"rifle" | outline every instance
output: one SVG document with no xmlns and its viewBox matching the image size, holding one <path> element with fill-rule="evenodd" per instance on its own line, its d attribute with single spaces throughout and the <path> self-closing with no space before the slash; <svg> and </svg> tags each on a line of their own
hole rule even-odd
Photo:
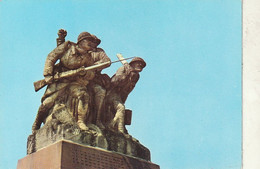
<svg viewBox="0 0 260 169">
<path fill-rule="evenodd" d="M 87 67 L 82 67 L 74 70 L 70 70 L 65 72 L 58 73 L 58 72 L 53 76 L 53 80 L 56 81 L 66 78 L 71 77 L 75 75 L 81 73 L 79 72 L 85 71 L 97 69 L 101 67 L 110 65 L 110 64 L 118 62 L 123 60 L 127 60 L 135 57 L 129 57 L 131 58 L 122 59 L 122 58 L 116 61 L 112 62 L 108 61 L 109 62 L 105 62 L 100 64 Z M 44 79 L 34 82 L 34 86 L 35 92 L 39 91 L 41 89 L 48 84 L 47 83 L 45 80 L 46 79 Z"/>
<path fill-rule="evenodd" d="M 107 62 L 105 62 L 100 64 L 87 67 L 83 68 L 82 67 L 74 70 L 70 70 L 65 72 L 57 73 L 53 76 L 53 80 L 56 81 L 66 78 L 73 76 L 83 71 L 93 70 L 101 67 L 110 65 L 111 62 L 109 61 Z M 34 87 L 36 92 L 40 90 L 42 88 L 48 84 L 46 83 L 45 79 L 43 79 L 35 82 L 34 83 Z"/>
</svg>

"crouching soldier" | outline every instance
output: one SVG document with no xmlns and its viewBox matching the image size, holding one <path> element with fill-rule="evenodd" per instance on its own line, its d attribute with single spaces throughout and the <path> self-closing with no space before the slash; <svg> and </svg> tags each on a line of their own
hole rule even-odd
<svg viewBox="0 0 260 169">
<path fill-rule="evenodd" d="M 140 57 L 136 57 L 128 64 L 126 61 L 123 66 L 118 69 L 115 75 L 112 76 L 111 81 L 111 85 L 109 90 L 107 93 L 107 104 L 108 104 L 114 109 L 116 113 L 109 126 L 113 128 L 117 127 L 118 131 L 122 133 L 126 133 L 127 132 L 125 128 L 125 108 L 124 104 L 127 98 L 130 93 L 134 88 L 140 76 L 139 74 L 146 65 L 145 61 L 141 58 Z"/>
</svg>

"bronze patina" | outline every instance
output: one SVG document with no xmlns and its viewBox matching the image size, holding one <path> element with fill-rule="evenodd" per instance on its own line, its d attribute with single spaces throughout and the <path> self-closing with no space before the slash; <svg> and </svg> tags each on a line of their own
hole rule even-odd
<svg viewBox="0 0 260 169">
<path fill-rule="evenodd" d="M 121 54 L 116 55 L 123 64 L 111 78 L 106 74 L 101 73 L 102 70 L 109 67 L 113 63 L 102 48 L 97 47 L 102 41 L 94 35 L 87 32 L 82 32 L 78 37 L 77 43 L 64 40 L 68 32 L 63 29 L 58 30 L 57 47 L 49 53 L 46 59 L 43 73 L 44 79 L 34 82 L 35 92 L 47 86 L 46 90 L 41 100 L 41 104 L 32 127 L 32 134 L 28 137 L 27 152 L 29 154 L 35 152 L 40 149 L 59 140 L 69 140 L 78 143 L 106 149 L 141 158 L 146 160 L 150 160 L 150 153 L 148 149 L 139 143 L 139 141 L 131 136 L 126 129 L 125 125 L 130 125 L 132 112 L 131 110 L 125 108 L 125 102 L 129 94 L 134 88 L 140 77 L 140 73 L 146 65 L 145 61 L 139 57 L 135 57 L 128 63 Z"/>
</svg>

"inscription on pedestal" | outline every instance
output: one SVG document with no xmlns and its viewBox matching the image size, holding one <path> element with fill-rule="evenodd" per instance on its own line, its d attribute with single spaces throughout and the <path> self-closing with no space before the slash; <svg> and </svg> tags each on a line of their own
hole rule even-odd
<svg viewBox="0 0 260 169">
<path fill-rule="evenodd" d="M 87 167 L 103 169 L 106 169 L 108 165 L 111 169 L 127 169 L 124 165 L 124 159 L 119 157 L 109 155 L 104 152 L 97 152 L 86 150 L 79 149 L 75 147 L 71 147 L 70 151 L 71 153 L 72 161 L 75 165 L 79 165 Z"/>
</svg>

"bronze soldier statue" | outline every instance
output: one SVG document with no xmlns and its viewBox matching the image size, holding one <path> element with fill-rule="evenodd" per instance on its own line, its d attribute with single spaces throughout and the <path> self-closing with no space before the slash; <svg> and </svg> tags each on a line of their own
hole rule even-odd
<svg viewBox="0 0 260 169">
<path fill-rule="evenodd" d="M 103 126 L 100 119 L 102 106 L 106 91 L 100 83 L 93 81 L 93 79 L 101 75 L 102 68 L 103 69 L 110 66 L 111 62 L 103 49 L 96 47 L 100 44 L 101 40 L 94 35 L 87 32 L 82 32 L 78 37 L 77 44 L 69 41 L 63 42 L 67 33 L 64 29 L 58 32 L 57 44 L 58 46 L 48 55 L 46 60 L 43 74 L 45 78 L 44 81 L 48 86 L 42 99 L 42 103 L 39 109 L 34 123 L 31 130 L 34 132 L 39 129 L 41 124 L 49 114 L 54 105 L 59 104 L 64 104 L 70 113 L 76 120 L 79 127 L 83 130 L 87 130 L 86 121 L 90 111 L 90 90 L 93 90 L 95 100 L 96 120 L 96 124 Z M 85 71 L 84 67 L 87 67 L 100 64 L 102 65 L 93 70 Z M 58 78 L 61 73 L 66 74 L 65 78 Z M 55 64 L 58 60 L 59 64 Z M 102 63 L 109 63 L 103 65 Z M 69 76 L 67 72 L 70 72 Z"/>
<path fill-rule="evenodd" d="M 135 86 L 139 79 L 139 74 L 146 65 L 145 61 L 139 57 L 133 57 L 124 59 L 122 55 L 117 53 L 118 61 L 111 62 L 104 50 L 97 47 L 102 41 L 95 36 L 87 32 L 83 32 L 78 36 L 77 43 L 64 40 L 68 32 L 63 29 L 58 30 L 57 47 L 49 53 L 46 59 L 43 73 L 44 79 L 34 82 L 35 92 L 47 85 L 47 88 L 42 98 L 40 106 L 35 120 L 32 127 L 32 134 L 28 137 L 27 146 L 27 153 L 30 154 L 58 141 L 63 140 L 68 140 L 79 144 L 98 147 L 105 149 L 148 160 L 150 160 L 150 151 L 128 133 L 124 125 L 131 125 L 131 110 L 125 109 L 125 102 L 128 96 Z M 111 78 L 107 75 L 101 73 L 103 69 L 109 67 L 112 63 L 121 61 L 123 64 Z M 133 59 L 130 63 L 125 62 L 128 59 Z M 44 123 L 43 127 L 40 126 Z"/>
<path fill-rule="evenodd" d="M 136 84 L 140 77 L 139 72 L 141 72 L 146 65 L 145 61 L 141 58 L 140 57 L 136 57 L 128 64 L 126 61 L 123 66 L 118 69 L 116 73 L 111 79 L 111 86 L 108 92 L 107 93 L 107 103 L 112 106 L 116 113 L 109 126 L 113 128 L 117 126 L 117 130 L 122 133 L 127 133 L 126 129 L 125 128 L 125 106 L 124 104 L 129 94 L 134 88 Z"/>
</svg>

